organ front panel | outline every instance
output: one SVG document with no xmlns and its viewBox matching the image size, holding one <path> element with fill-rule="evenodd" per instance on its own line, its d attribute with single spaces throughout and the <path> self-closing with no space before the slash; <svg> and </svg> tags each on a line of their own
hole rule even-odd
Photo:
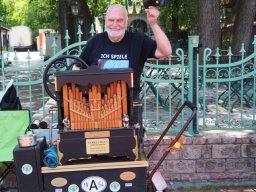
<svg viewBox="0 0 256 192">
<path fill-rule="evenodd" d="M 125 157 L 125 159 L 134 160 L 138 159 L 141 134 L 137 124 L 133 121 L 133 112 L 136 105 L 133 102 L 133 73 L 132 69 L 123 69 L 103 70 L 96 67 L 89 67 L 88 69 L 79 71 L 59 71 L 55 73 L 55 90 L 58 100 L 59 124 L 61 128 L 59 134 L 59 140 L 57 141 L 59 160 L 60 165 L 67 165 L 71 161 L 92 158 L 103 155 L 112 158 L 121 158 Z M 134 117 L 136 121 L 138 117 Z"/>
<path fill-rule="evenodd" d="M 91 85 L 87 92 L 80 89 L 80 87 L 73 83 L 67 83 L 63 85 L 63 99 L 64 119 L 70 120 L 70 129 L 73 130 L 103 129 L 108 128 L 122 128 L 123 124 L 122 122 L 123 116 L 128 114 L 127 99 L 127 89 L 125 81 L 115 81 L 106 86 L 106 92 L 102 93 L 102 84 Z"/>
<path fill-rule="evenodd" d="M 71 130 L 84 130 L 95 129 L 118 128 L 124 127 L 123 119 L 127 117 L 132 118 L 132 105 L 133 71 L 130 69 L 103 70 L 96 67 L 92 67 L 86 70 L 76 71 L 64 71 L 56 72 L 55 77 L 56 85 L 55 90 L 59 99 L 58 103 L 59 109 L 59 125 L 63 128 L 68 128 Z M 69 123 L 63 123 L 63 120 Z"/>
</svg>

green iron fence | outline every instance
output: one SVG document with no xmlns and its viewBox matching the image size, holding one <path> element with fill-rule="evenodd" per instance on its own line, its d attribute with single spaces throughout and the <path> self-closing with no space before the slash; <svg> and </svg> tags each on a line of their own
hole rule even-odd
<svg viewBox="0 0 256 192">
<path fill-rule="evenodd" d="M 3 91 L 10 80 L 13 79 L 18 95 L 21 100 L 23 108 L 30 110 L 31 117 L 40 111 L 38 110 L 41 109 L 39 116 L 35 118 L 43 118 L 49 115 L 46 109 L 46 103 L 49 99 L 48 95 L 46 95 L 43 83 L 43 78 L 44 68 L 52 61 L 61 55 L 67 55 L 71 54 L 74 55 L 78 55 L 82 52 L 82 47 L 87 43 L 81 40 L 82 33 L 79 26 L 78 30 L 77 35 L 78 42 L 77 42 L 69 46 L 69 35 L 67 30 L 66 32 L 65 39 L 66 43 L 66 47 L 57 53 L 56 54 L 57 46 L 54 38 L 53 38 L 51 47 L 53 51 L 53 56 L 45 61 L 45 57 L 43 53 L 42 49 L 38 52 L 33 52 L 27 51 L 25 56 L 19 52 L 13 52 L 3 51 L 1 58 L 1 85 Z M 94 31 L 91 29 L 91 35 L 94 35 Z M 39 58 L 36 62 L 33 58 L 35 57 Z M 5 65 L 12 61 L 10 65 Z"/>
<path fill-rule="evenodd" d="M 1 86 L 3 91 L 9 82 L 12 78 L 17 91 L 17 95 L 18 95 L 22 103 L 22 107 L 30 110 L 31 115 L 38 109 L 37 105 L 44 106 L 46 101 L 43 84 L 42 79 L 44 67 L 45 63 L 44 62 L 43 55 L 37 52 L 39 60 L 35 63 L 31 56 L 35 54 L 28 51 L 26 55 L 26 59 L 23 58 L 22 60 L 18 57 L 21 55 L 14 51 L 14 54 L 10 54 L 9 52 L 4 51 L 2 55 L 1 70 Z M 11 60 L 12 66 L 4 66 Z"/>
<path fill-rule="evenodd" d="M 197 102 L 198 110 L 197 119 L 189 129 L 188 133 L 192 135 L 196 134 L 202 130 L 227 130 L 256 129 L 255 118 L 256 118 L 255 107 L 255 95 L 256 91 L 255 76 L 256 71 L 255 69 L 256 47 L 253 54 L 246 57 L 242 48 L 240 56 L 233 56 L 230 48 L 226 55 L 220 53 L 219 49 L 213 54 L 211 49 L 204 49 L 203 63 L 199 63 L 198 52 L 198 48 L 199 36 L 190 36 L 188 39 L 188 46 L 187 55 L 182 49 L 178 49 L 165 60 L 159 60 L 151 59 L 146 62 L 141 78 L 141 86 L 142 90 L 140 96 L 143 103 L 143 122 L 145 127 L 148 132 L 160 132 L 164 129 L 175 113 L 180 105 L 186 100 Z M 30 59 L 30 52 L 27 53 L 27 66 L 23 67 L 19 67 L 20 62 L 17 53 L 14 59 L 13 66 L 5 66 L 4 64 L 8 59 L 8 52 L 4 52 L 2 56 L 2 89 L 4 89 L 10 78 L 14 79 L 14 83 L 16 86 L 21 99 L 27 96 L 30 110 L 32 116 L 38 107 L 42 107 L 43 111 L 43 117 L 48 115 L 45 111 L 46 102 L 49 99 L 44 92 L 42 77 L 45 66 L 59 56 L 63 55 L 73 54 L 77 55 L 81 53 L 82 47 L 87 43 L 81 41 L 81 30 L 78 34 L 78 42 L 73 44 L 69 45 L 69 37 L 67 31 L 66 40 L 66 47 L 56 54 L 56 46 L 54 39 L 52 45 L 54 56 L 45 61 L 42 53 L 40 53 L 40 59 L 39 63 L 35 64 Z M 190 110 L 184 110 L 179 119 L 174 125 L 173 130 L 179 130 L 190 114 Z M 256 44 L 254 39 L 254 47 Z"/>
<path fill-rule="evenodd" d="M 255 106 L 256 98 L 256 81 L 255 77 L 256 73 L 256 35 L 253 42 L 254 48 L 254 52 L 246 57 L 245 56 L 244 45 L 242 44 L 241 50 L 239 55 L 233 55 L 231 48 L 225 51 L 217 49 L 214 54 L 209 48 L 204 50 L 203 64 L 198 66 L 199 81 L 198 92 L 199 97 L 202 107 L 199 112 L 200 113 L 199 124 L 203 129 L 208 130 L 216 129 L 223 130 L 227 130 L 256 129 L 256 110 Z"/>
<path fill-rule="evenodd" d="M 157 132 L 166 126 L 177 110 L 177 107 L 187 99 L 197 104 L 198 108 L 197 119 L 189 129 L 190 134 L 195 135 L 202 130 L 256 130 L 256 110 L 255 106 L 256 98 L 256 86 L 255 82 L 256 66 L 256 35 L 253 42 L 254 48 L 254 52 L 245 58 L 245 52 L 242 45 L 241 51 L 239 55 L 233 55 L 230 47 L 227 51 L 217 49 L 215 52 L 208 48 L 204 50 L 202 59 L 203 63 L 199 63 L 198 46 L 198 36 L 189 36 L 188 55 L 184 55 L 184 51 L 179 49 L 165 61 L 163 60 L 150 61 L 146 63 L 142 76 L 142 96 L 144 107 L 144 123 L 147 130 Z M 190 112 L 184 111 L 174 128 L 180 129 Z"/>
</svg>

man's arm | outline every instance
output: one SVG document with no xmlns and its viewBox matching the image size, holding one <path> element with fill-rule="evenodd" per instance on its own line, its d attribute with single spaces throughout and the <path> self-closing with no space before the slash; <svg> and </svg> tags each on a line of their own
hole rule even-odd
<svg viewBox="0 0 256 192">
<path fill-rule="evenodd" d="M 167 37 L 158 24 L 157 21 L 158 18 L 160 13 L 159 12 L 156 7 L 149 6 L 147 10 L 146 8 L 147 17 L 149 24 L 151 27 L 157 44 L 157 48 L 155 54 L 155 55 L 157 58 L 161 58 L 166 57 L 171 54 L 172 50 L 170 43 Z"/>
</svg>

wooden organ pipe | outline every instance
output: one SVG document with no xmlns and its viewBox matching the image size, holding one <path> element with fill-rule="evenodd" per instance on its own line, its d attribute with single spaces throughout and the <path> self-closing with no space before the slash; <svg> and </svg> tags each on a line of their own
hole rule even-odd
<svg viewBox="0 0 256 192">
<path fill-rule="evenodd" d="M 107 87 L 106 93 L 102 97 L 101 94 L 102 88 L 100 84 L 94 85 L 89 89 L 88 94 L 88 102 L 83 95 L 82 91 L 80 91 L 78 86 L 73 83 L 71 85 L 65 84 L 63 87 L 64 117 L 69 117 L 70 121 L 71 129 L 74 130 L 95 129 L 114 128 L 122 128 L 122 120 L 123 114 L 128 114 L 127 97 L 127 90 L 125 81 L 115 81 Z"/>
<path fill-rule="evenodd" d="M 63 98 L 64 112 L 64 118 L 68 118 L 70 117 L 69 110 L 69 104 L 68 97 L 69 99 L 68 94 L 68 88 L 67 84 L 64 84 L 63 89 Z"/>
<path fill-rule="evenodd" d="M 121 88 L 122 92 L 121 90 L 122 96 L 122 113 L 124 114 L 128 114 L 127 103 L 127 93 L 126 95 L 127 90 L 125 81 L 121 81 Z"/>
</svg>

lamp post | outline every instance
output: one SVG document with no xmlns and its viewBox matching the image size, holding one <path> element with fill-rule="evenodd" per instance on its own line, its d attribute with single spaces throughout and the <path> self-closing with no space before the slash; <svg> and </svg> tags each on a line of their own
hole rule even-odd
<svg viewBox="0 0 256 192">
<path fill-rule="evenodd" d="M 78 20 L 79 8 L 79 4 L 78 0 L 72 0 L 70 6 L 71 6 L 71 10 L 73 15 L 75 19 L 75 26 L 74 28 L 76 29 L 74 29 L 76 35 L 77 28 L 78 26 Z M 75 39 L 76 42 L 77 40 L 76 36 L 75 34 L 74 40 Z"/>
<path fill-rule="evenodd" d="M 84 21 L 84 15 L 82 14 L 81 13 L 78 17 L 77 21 L 79 25 L 83 25 Z"/>
<path fill-rule="evenodd" d="M 222 35 L 223 32 L 223 29 L 225 25 L 224 20 L 224 18 L 221 18 L 220 21 L 220 48 L 222 49 L 223 33 Z"/>
<path fill-rule="evenodd" d="M 79 4 L 78 0 L 72 0 L 71 3 L 71 10 L 73 15 L 76 16 L 78 15 L 79 9 Z"/>
<path fill-rule="evenodd" d="M 79 4 L 78 0 L 72 0 L 71 3 L 71 9 L 72 13 L 75 18 L 75 29 L 76 29 L 78 21 L 77 22 L 78 18 L 79 8 Z"/>
<path fill-rule="evenodd" d="M 224 3 L 221 9 L 220 24 L 220 47 L 222 50 L 223 33 L 222 35 L 223 31 L 224 26 L 225 28 L 226 13 L 226 6 Z"/>
</svg>

